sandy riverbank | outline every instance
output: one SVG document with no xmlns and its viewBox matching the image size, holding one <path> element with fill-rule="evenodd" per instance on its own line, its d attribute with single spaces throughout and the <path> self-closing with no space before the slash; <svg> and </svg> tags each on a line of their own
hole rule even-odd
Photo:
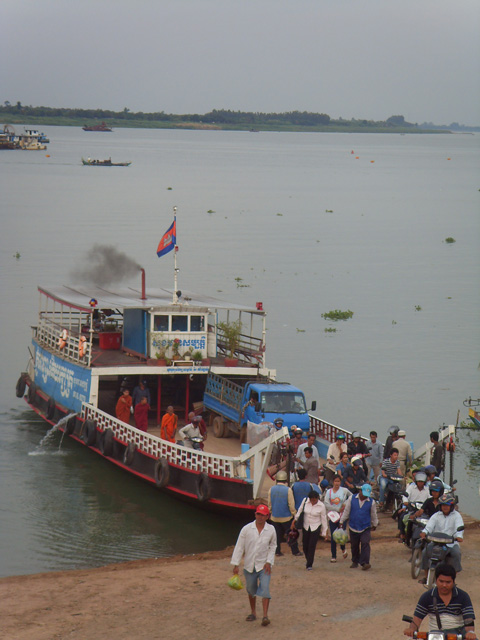
<svg viewBox="0 0 480 640">
<path fill-rule="evenodd" d="M 286 637 L 306 638 L 312 635 L 332 640 L 343 639 L 350 629 L 361 640 L 383 640 L 403 637 L 402 613 L 411 614 L 423 588 L 410 578 L 409 551 L 396 541 L 393 520 L 381 513 L 381 525 L 373 535 L 371 568 L 369 572 L 350 569 L 350 558 L 330 564 L 329 544 L 320 542 L 313 572 L 306 572 L 303 559 L 287 555 L 278 559 L 273 571 L 270 627 L 262 628 L 259 621 L 248 623 L 244 620 L 248 612 L 246 590 L 235 592 L 225 585 L 231 574 L 229 562 L 232 549 L 190 556 L 138 561 L 95 569 L 41 574 L 0 579 L 0 615 L 2 640 L 84 640 L 88 639 L 143 640 L 168 637 L 177 640 L 200 638 L 212 640 Z M 480 611 L 480 522 L 468 524 L 462 549 L 464 570 L 457 580 L 459 586 L 469 592 L 479 615 Z"/>
</svg>

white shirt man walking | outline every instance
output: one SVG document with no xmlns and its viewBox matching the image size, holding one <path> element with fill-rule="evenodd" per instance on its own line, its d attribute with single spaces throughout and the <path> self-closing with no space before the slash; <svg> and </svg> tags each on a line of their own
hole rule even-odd
<svg viewBox="0 0 480 640">
<path fill-rule="evenodd" d="M 262 626 L 267 626 L 270 622 L 268 615 L 268 610 L 271 597 L 269 589 L 271 574 L 271 568 L 274 563 L 274 559 L 277 542 L 275 528 L 266 522 L 271 513 L 266 505 L 258 505 L 255 514 L 255 521 L 244 526 L 241 530 L 231 559 L 234 574 L 238 574 L 240 561 L 244 556 L 244 573 L 251 612 L 246 618 L 246 622 L 256 620 L 256 596 L 261 597 L 263 610 Z"/>
</svg>

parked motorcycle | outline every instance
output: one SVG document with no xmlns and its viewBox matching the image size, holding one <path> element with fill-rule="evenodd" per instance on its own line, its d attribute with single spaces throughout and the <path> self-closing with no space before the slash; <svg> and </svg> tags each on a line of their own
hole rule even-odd
<svg viewBox="0 0 480 640">
<path fill-rule="evenodd" d="M 392 514 L 392 518 L 396 519 L 398 515 L 398 511 L 402 508 L 403 502 L 402 498 L 404 494 L 404 478 L 401 476 L 391 476 L 390 479 L 393 482 L 388 487 L 385 499 L 385 505 L 386 509 L 391 502 Z"/>
<path fill-rule="evenodd" d="M 413 635 L 413 639 L 436 640 L 463 640 L 466 634 L 464 633 L 459 634 L 455 633 L 442 631 L 436 630 L 438 631 L 415 631 Z M 404 615 L 402 618 L 402 621 L 410 623 L 414 620 L 411 616 Z"/>
</svg>

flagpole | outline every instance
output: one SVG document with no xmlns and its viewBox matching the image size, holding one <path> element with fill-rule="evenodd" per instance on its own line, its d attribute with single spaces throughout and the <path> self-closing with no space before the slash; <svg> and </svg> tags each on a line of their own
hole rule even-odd
<svg viewBox="0 0 480 640">
<path fill-rule="evenodd" d="M 173 304 L 178 304 L 178 299 L 177 292 L 178 288 L 177 279 L 177 275 L 179 270 L 177 267 L 177 251 L 176 236 L 176 232 L 175 234 L 174 258 L 174 283 L 173 300 Z M 175 206 L 173 207 L 174 217 L 174 228 L 176 231 L 176 215 L 177 207 Z"/>
</svg>

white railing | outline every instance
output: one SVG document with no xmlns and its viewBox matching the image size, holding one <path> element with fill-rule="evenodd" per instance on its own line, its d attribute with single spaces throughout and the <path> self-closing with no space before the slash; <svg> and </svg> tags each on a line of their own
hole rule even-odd
<svg viewBox="0 0 480 640">
<path fill-rule="evenodd" d="M 428 442 L 423 445 L 417 448 L 413 453 L 414 459 L 423 459 L 426 463 L 430 464 L 430 453 L 433 446 L 433 442 Z M 450 437 L 455 438 L 456 431 L 456 427 L 453 425 L 445 425 L 439 429 L 439 442 L 442 443 L 450 439 Z"/>
<path fill-rule="evenodd" d="M 91 345 L 87 335 L 86 340 L 83 344 L 84 350 L 84 356 L 80 358 L 79 350 L 80 336 L 69 332 L 63 348 L 60 347 L 60 339 L 64 327 L 56 323 L 43 319 L 36 328 L 36 338 L 39 344 L 47 348 L 53 352 L 71 361 L 79 363 L 88 366 L 90 365 L 91 357 Z"/>
<path fill-rule="evenodd" d="M 81 419 L 95 420 L 97 427 L 103 431 L 109 428 L 113 431 L 115 438 L 126 445 L 133 443 L 141 452 L 149 455 L 156 459 L 165 458 L 168 462 L 193 471 L 206 473 L 212 476 L 247 479 L 247 462 L 253 458 L 253 497 L 257 498 L 260 493 L 270 459 L 273 446 L 276 441 L 288 437 L 288 429 L 285 427 L 238 457 L 223 456 L 189 448 L 168 442 L 156 436 L 145 432 L 125 423 L 86 403 L 82 403 Z"/>
</svg>

